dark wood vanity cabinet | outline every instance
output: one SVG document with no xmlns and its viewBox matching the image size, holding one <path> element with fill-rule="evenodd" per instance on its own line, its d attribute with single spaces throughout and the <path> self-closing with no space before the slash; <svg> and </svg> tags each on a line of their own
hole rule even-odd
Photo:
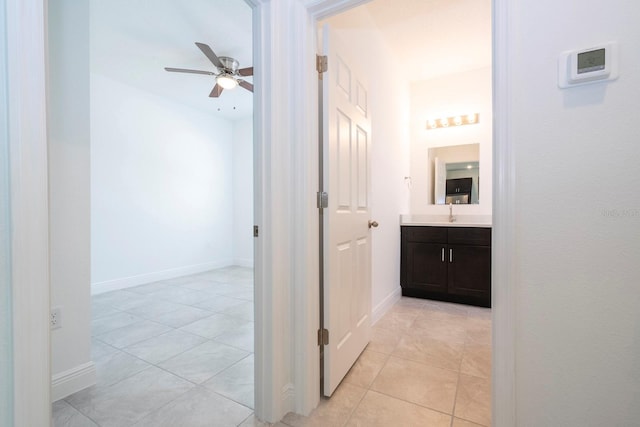
<svg viewBox="0 0 640 427">
<path fill-rule="evenodd" d="M 490 307 L 491 301 L 491 228 L 419 226 L 401 226 L 401 278 L 402 294 L 406 296 L 428 298 Z"/>
</svg>

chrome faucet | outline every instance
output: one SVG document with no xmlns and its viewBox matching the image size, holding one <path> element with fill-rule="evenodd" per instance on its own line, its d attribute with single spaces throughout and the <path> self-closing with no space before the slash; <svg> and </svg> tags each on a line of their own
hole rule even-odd
<svg viewBox="0 0 640 427">
<path fill-rule="evenodd" d="M 451 223 L 455 221 L 455 217 L 453 216 L 452 209 L 452 203 L 450 203 L 449 206 L 449 222 Z"/>
</svg>

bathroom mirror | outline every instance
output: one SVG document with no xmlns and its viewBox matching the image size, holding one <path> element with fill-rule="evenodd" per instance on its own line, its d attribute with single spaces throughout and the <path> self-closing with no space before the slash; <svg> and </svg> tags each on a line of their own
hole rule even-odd
<svg viewBox="0 0 640 427">
<path fill-rule="evenodd" d="M 453 146 L 430 148 L 428 156 L 429 162 L 428 167 L 429 171 L 430 185 L 429 204 L 479 204 L 479 143 Z"/>
</svg>

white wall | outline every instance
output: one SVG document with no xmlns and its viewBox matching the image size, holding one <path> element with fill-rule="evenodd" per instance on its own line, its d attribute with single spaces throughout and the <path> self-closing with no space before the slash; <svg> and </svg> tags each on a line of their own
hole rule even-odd
<svg viewBox="0 0 640 427">
<path fill-rule="evenodd" d="M 6 28 L 5 1 L 0 0 L 0 19 L 3 29 L 0 33 L 0 80 L 0 125 L 0 183 L 0 334 L 0 425 L 13 425 L 13 368 L 12 357 L 13 349 L 11 335 L 12 328 L 11 309 L 11 277 L 10 270 L 11 262 L 10 241 L 11 237 L 10 226 L 10 211 L 9 202 L 10 198 L 9 175 L 9 145 L 7 129 L 8 124 L 7 115 L 8 108 L 7 77 L 6 36 L 4 28 Z"/>
<path fill-rule="evenodd" d="M 386 86 L 376 83 L 386 80 L 389 75 L 401 75 L 401 71 L 397 69 L 391 61 L 379 61 L 379 57 L 393 57 L 393 53 L 373 25 L 373 22 L 364 8 L 358 8 L 328 20 L 329 24 L 335 29 L 352 54 L 357 55 L 367 71 L 370 84 L 369 89 L 369 105 L 371 109 L 371 186 L 372 190 L 371 209 L 371 218 L 379 223 L 379 227 L 371 230 L 372 240 L 372 312 L 374 322 L 400 297 L 400 234 L 399 215 L 409 209 L 409 190 L 403 178 L 409 175 L 409 82 L 396 81 L 392 91 Z M 358 22 L 357 26 L 352 26 L 351 22 Z"/>
<path fill-rule="evenodd" d="M 91 74 L 91 114 L 92 272 L 92 283 L 97 292 L 196 272 L 233 264 L 233 243 L 233 127 L 230 122 L 120 83 L 96 73 Z"/>
<path fill-rule="evenodd" d="M 62 308 L 62 328 L 51 331 L 51 361 L 54 387 L 52 393 L 55 400 L 94 382 L 94 373 L 90 358 L 90 208 L 89 167 L 90 145 L 89 102 L 89 45 L 88 2 L 76 2 L 72 0 L 60 0 L 49 3 L 49 71 L 48 118 L 49 195 L 50 257 L 51 306 Z"/>
<path fill-rule="evenodd" d="M 254 223 L 253 212 L 253 118 L 240 119 L 233 122 L 233 230 L 233 264 L 242 266 L 253 267 L 253 227 Z"/>
<path fill-rule="evenodd" d="M 409 155 L 409 82 L 399 82 L 391 92 L 382 86 L 375 87 L 371 92 L 372 124 L 372 165 L 372 205 L 371 216 L 381 225 L 376 229 L 372 229 L 372 298 L 373 320 L 378 320 L 400 295 L 400 237 L 399 214 L 409 210 L 410 191 L 404 178 L 410 174 Z M 401 74 L 398 70 L 393 68 L 389 63 L 380 64 L 376 59 L 376 52 L 386 51 L 387 57 L 392 57 L 393 52 L 385 47 L 379 49 L 371 43 L 362 53 L 370 60 L 369 69 L 374 71 L 371 82 L 383 82 L 386 76 Z M 384 46 L 382 40 L 378 37 L 378 46 Z M 377 39 L 372 36 L 370 43 Z"/>
<path fill-rule="evenodd" d="M 497 25 L 508 25 L 508 142 L 515 152 L 516 200 L 504 201 L 515 205 L 515 242 L 516 282 L 511 285 L 516 296 L 516 414 L 518 426 L 637 426 L 640 419 L 640 270 L 640 194 L 638 123 L 640 104 L 640 5 L 623 0 L 567 2 L 514 0 L 509 3 L 510 15 L 508 21 Z M 620 77 L 617 81 L 561 90 L 557 85 L 558 56 L 565 50 L 585 48 L 616 39 L 620 44 Z"/>
<path fill-rule="evenodd" d="M 485 67 L 480 69 L 457 73 L 411 84 L 411 201 L 410 214 L 448 214 L 448 207 L 429 204 L 432 184 L 429 177 L 428 158 L 428 148 L 476 143 L 480 143 L 480 205 L 455 206 L 459 214 L 471 214 L 490 215 L 492 211 L 492 103 L 491 67 Z M 460 115 L 466 113 L 479 113 L 479 124 L 427 130 L 426 125 L 428 119 Z"/>
</svg>

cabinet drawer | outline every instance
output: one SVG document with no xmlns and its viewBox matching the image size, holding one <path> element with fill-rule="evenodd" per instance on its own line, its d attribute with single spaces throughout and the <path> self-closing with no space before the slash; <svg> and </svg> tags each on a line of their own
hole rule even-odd
<svg viewBox="0 0 640 427">
<path fill-rule="evenodd" d="M 405 226 L 401 229 L 403 238 L 404 238 L 409 242 L 417 242 L 440 243 L 447 243 L 447 227 L 412 226 Z"/>
<path fill-rule="evenodd" d="M 448 243 L 455 244 L 485 246 L 491 246 L 491 228 L 461 227 L 460 228 L 452 227 L 448 228 Z"/>
</svg>

